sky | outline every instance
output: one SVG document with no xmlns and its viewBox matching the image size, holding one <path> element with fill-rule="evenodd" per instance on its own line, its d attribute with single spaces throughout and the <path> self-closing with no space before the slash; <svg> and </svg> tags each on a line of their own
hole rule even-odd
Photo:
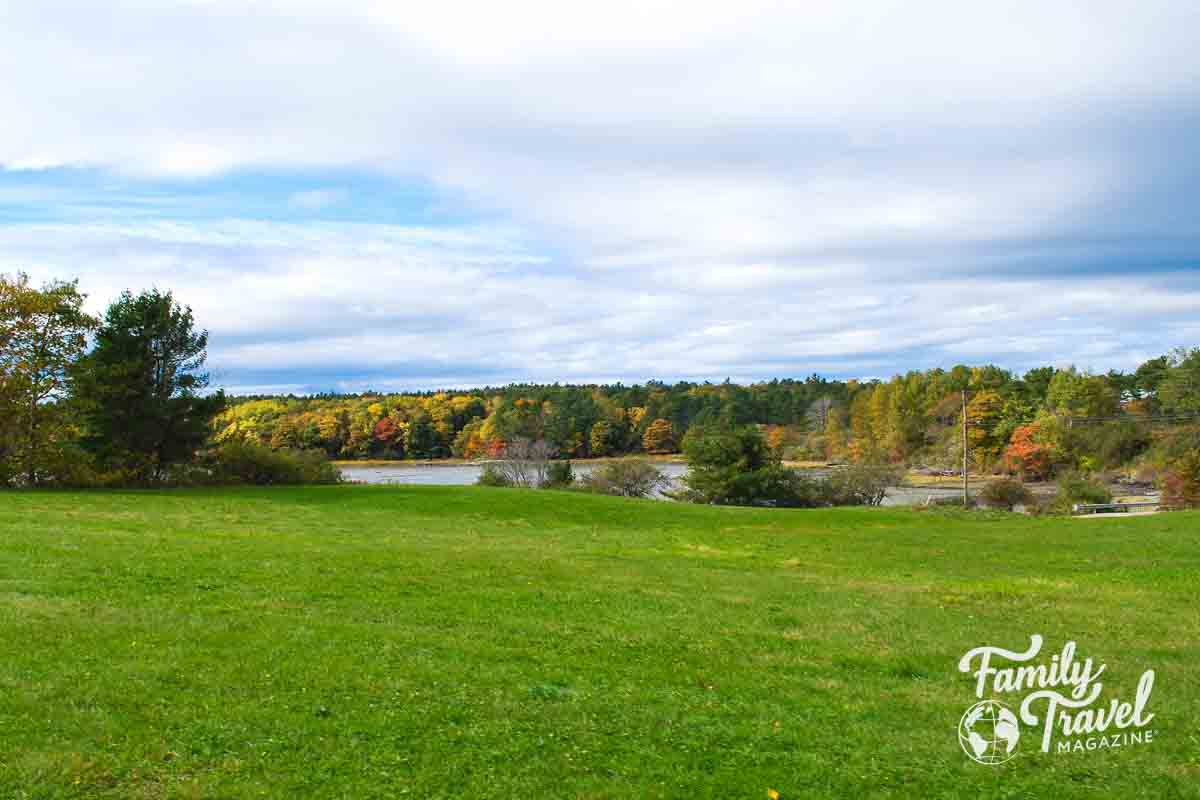
<svg viewBox="0 0 1200 800">
<path fill-rule="evenodd" d="M 1200 344 L 1200 2 L 1047 2 L 656 2 L 359 3 L 294 0 L 96 3 L 4 0 L 0 19 L 0 273 L 27 272 L 35 281 L 76 278 L 98 312 L 123 289 L 169 288 L 210 332 L 209 365 L 214 385 L 235 393 L 434 389 L 533 381 L 755 380 L 776 377 L 877 377 L 955 363 L 995 363 L 1019 372 L 1043 364 L 1125 370 L 1176 347 Z"/>
</svg>

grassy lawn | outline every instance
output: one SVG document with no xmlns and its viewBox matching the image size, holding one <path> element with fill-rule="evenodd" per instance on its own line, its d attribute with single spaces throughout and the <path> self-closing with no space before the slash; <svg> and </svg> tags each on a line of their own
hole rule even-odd
<svg viewBox="0 0 1200 800">
<path fill-rule="evenodd" d="M 1200 797 L 1200 515 L 1178 514 L 1093 522 L 898 510 L 780 511 L 697 507 L 559 493 L 462 487 L 354 487 L 300 489 L 101 493 L 4 493 L 0 499 L 0 797 L 675 798 L 765 798 L 769 786 L 788 797 Z M 1023 649 L 1034 632 L 1045 636 L 1045 657 L 1075 639 L 1080 655 L 1106 663 L 1105 694 L 1131 700 L 1141 672 L 1155 669 L 1153 743 L 1080 754 L 1039 753 L 1037 731 L 1023 731 L 1019 757 L 1001 766 L 976 765 L 959 748 L 956 725 L 974 697 L 974 680 L 956 670 L 962 653 L 983 643 Z"/>
</svg>

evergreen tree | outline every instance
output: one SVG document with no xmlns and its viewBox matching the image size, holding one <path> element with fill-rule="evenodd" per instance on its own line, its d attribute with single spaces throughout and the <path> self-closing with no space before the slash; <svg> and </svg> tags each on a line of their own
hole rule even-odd
<svg viewBox="0 0 1200 800">
<path fill-rule="evenodd" d="M 170 466 L 191 460 L 208 437 L 212 418 L 224 408 L 224 393 L 205 395 L 209 375 L 201 371 L 206 359 L 207 331 L 195 331 L 191 308 L 178 306 L 170 293 L 155 290 L 135 295 L 125 291 L 109 308 L 96 335 L 95 349 L 81 362 L 76 378 L 76 392 L 81 401 L 87 432 L 82 444 L 95 454 L 101 466 L 136 484 L 149 484 L 162 479 Z"/>
</svg>

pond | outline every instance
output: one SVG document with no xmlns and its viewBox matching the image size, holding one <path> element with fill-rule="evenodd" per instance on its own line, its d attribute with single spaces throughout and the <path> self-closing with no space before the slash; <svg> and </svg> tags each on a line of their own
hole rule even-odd
<svg viewBox="0 0 1200 800">
<path fill-rule="evenodd" d="M 424 462 L 398 462 L 394 464 L 341 465 L 340 469 L 344 477 L 350 481 L 372 484 L 458 485 L 470 485 L 475 483 L 482 469 L 480 464 L 443 464 Z M 930 495 L 936 498 L 958 496 L 962 490 L 941 487 L 933 488 L 891 487 L 883 503 L 886 506 L 910 505 L 925 502 Z M 676 488 L 687 469 L 687 464 L 678 462 L 659 462 L 654 465 L 669 477 Z M 598 463 L 572 462 L 573 468 L 577 475 L 585 474 L 602 465 Z M 812 474 L 823 474 L 820 470 Z"/>
</svg>

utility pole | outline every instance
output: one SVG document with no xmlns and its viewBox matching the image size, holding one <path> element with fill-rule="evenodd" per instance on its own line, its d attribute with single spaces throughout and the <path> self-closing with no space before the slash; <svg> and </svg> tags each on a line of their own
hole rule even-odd
<svg viewBox="0 0 1200 800">
<path fill-rule="evenodd" d="M 964 508 L 968 508 L 969 502 L 968 465 L 968 438 L 967 433 L 968 429 L 967 416 L 967 391 L 964 387 L 961 394 L 962 398 L 962 445 L 963 449 L 962 466 L 963 488 L 963 504 Z"/>
</svg>

